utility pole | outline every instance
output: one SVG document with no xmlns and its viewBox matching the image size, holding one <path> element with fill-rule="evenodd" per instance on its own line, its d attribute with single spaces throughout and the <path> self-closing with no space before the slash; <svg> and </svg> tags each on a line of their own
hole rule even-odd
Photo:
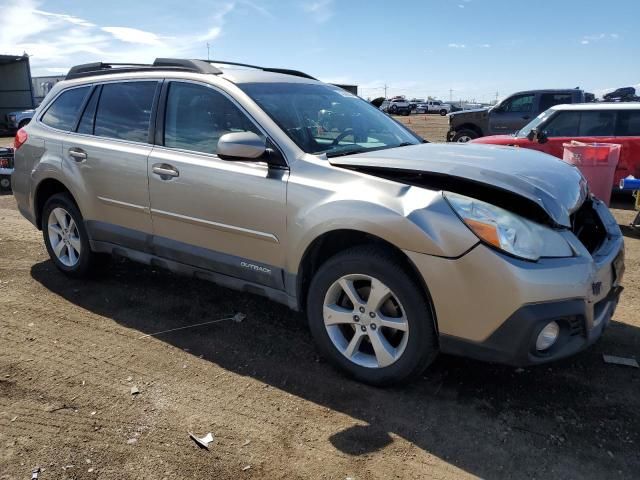
<svg viewBox="0 0 640 480">
<path fill-rule="evenodd" d="M 450 96 L 450 104 L 452 101 L 452 97 L 453 99 L 452 93 L 453 95 L 453 89 L 450 88 L 449 90 Z"/>
<path fill-rule="evenodd" d="M 207 49 L 207 59 L 209 62 L 210 58 L 210 46 L 209 42 L 206 43 Z"/>
<path fill-rule="evenodd" d="M 386 83 L 384 85 L 384 98 L 387 99 L 387 89 L 388 87 Z"/>
<path fill-rule="evenodd" d="M 497 89 L 496 94 L 495 103 L 497 106 L 499 96 L 499 92 Z"/>
</svg>

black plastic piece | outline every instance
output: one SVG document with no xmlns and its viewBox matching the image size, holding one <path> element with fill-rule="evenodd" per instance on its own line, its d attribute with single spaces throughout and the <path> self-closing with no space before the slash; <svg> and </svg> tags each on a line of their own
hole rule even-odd
<svg viewBox="0 0 640 480">
<path fill-rule="evenodd" d="M 300 71 L 290 69 L 267 67 L 263 67 L 250 64 L 217 60 L 202 60 L 205 62 L 215 64 L 238 66 L 262 70 L 268 72 L 274 73 L 278 73 L 300 77 L 309 79 L 313 80 L 317 80 L 316 78 L 310 75 Z"/>
<path fill-rule="evenodd" d="M 598 339 L 608 324 L 617 305 L 622 288 L 614 287 L 605 298 L 598 302 L 596 313 L 604 316 L 600 323 L 590 331 L 586 333 L 585 316 L 586 304 L 584 300 L 570 300 L 546 303 L 525 305 L 513 314 L 488 338 L 483 342 L 478 343 L 445 334 L 440 335 L 440 350 L 444 353 L 463 356 L 489 362 L 521 367 L 546 363 L 570 356 L 586 348 Z M 560 338 L 547 352 L 537 352 L 534 348 L 536 338 L 543 327 L 552 320 L 560 325 Z"/>
</svg>

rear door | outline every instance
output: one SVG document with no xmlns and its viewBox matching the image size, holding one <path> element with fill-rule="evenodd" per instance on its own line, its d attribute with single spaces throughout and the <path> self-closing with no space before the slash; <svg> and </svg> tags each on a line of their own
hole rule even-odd
<svg viewBox="0 0 640 480">
<path fill-rule="evenodd" d="M 64 142 L 63 151 L 65 173 L 73 182 L 81 200 L 81 208 L 90 234 L 93 240 L 113 243 L 140 250 L 147 250 L 149 236 L 152 232 L 150 212 L 147 170 L 147 160 L 152 148 L 150 141 L 152 113 L 160 85 L 158 80 L 136 80 L 104 83 L 96 86 L 85 104 L 83 112 L 74 132 L 70 133 Z"/>
<path fill-rule="evenodd" d="M 154 237 L 153 241 L 156 254 L 162 257 L 275 288 L 283 288 L 282 271 L 286 225 L 286 186 L 288 170 L 274 168 L 263 162 L 221 160 L 216 153 L 218 139 L 226 133 L 248 131 L 265 136 L 240 106 L 225 93 L 210 85 L 183 81 L 167 82 L 157 120 L 164 128 L 159 130 L 149 162 L 149 181 Z"/>
<path fill-rule="evenodd" d="M 618 110 L 617 114 L 616 137 L 616 142 L 622 144 L 621 156 L 618 170 L 616 173 L 616 180 L 631 175 L 640 178 L 640 109 L 636 110 Z"/>
<path fill-rule="evenodd" d="M 489 124 L 490 134 L 510 134 L 520 129 L 536 116 L 535 107 L 536 95 L 527 93 L 513 96 L 502 103 L 499 108 L 491 111 L 489 117 Z"/>
</svg>

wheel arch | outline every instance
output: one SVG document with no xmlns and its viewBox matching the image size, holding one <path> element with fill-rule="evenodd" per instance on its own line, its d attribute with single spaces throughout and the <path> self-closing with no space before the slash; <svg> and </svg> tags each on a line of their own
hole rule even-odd
<svg viewBox="0 0 640 480">
<path fill-rule="evenodd" d="M 465 123 L 461 125 L 456 127 L 455 130 L 458 131 L 465 129 L 467 129 L 476 132 L 480 137 L 484 136 L 484 134 L 481 128 L 477 125 L 473 123 Z"/>
<path fill-rule="evenodd" d="M 296 277 L 296 294 L 299 311 L 305 311 L 307 295 L 314 274 L 328 259 L 340 252 L 357 246 L 374 245 L 384 248 L 391 252 L 393 257 L 400 263 L 409 275 L 419 286 L 423 292 L 430 308 L 436 334 L 439 332 L 437 318 L 433 300 L 427 285 L 414 263 L 402 250 L 386 240 L 377 236 L 363 231 L 351 229 L 339 229 L 326 232 L 315 238 L 307 247 L 302 256 Z"/>
<path fill-rule="evenodd" d="M 37 185 L 34 196 L 34 209 L 36 225 L 42 231 L 42 212 L 45 204 L 51 196 L 60 193 L 67 193 L 78 207 L 78 204 L 70 189 L 58 179 L 48 177 L 44 179 Z"/>
</svg>

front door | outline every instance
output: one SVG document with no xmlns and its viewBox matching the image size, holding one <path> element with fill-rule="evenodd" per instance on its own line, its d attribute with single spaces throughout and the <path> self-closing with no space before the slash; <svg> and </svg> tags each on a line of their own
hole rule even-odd
<svg viewBox="0 0 640 480">
<path fill-rule="evenodd" d="M 216 156 L 217 142 L 227 132 L 251 131 L 265 137 L 239 106 L 224 93 L 208 85 L 187 82 L 173 81 L 168 86 L 164 111 L 164 130 L 149 159 L 149 182 L 155 253 L 159 256 L 275 288 L 283 288 L 282 268 L 286 225 L 286 186 L 288 171 L 271 167 L 263 162 L 225 161 Z"/>
<path fill-rule="evenodd" d="M 95 88 L 87 102 L 75 132 L 70 133 L 62 145 L 66 174 L 74 183 L 83 201 L 82 210 L 92 239 L 118 244 L 135 249 L 144 250 L 151 232 L 151 224 L 147 170 L 147 160 L 152 148 L 149 139 L 151 113 L 159 82 L 155 80 L 104 83 Z"/>
<path fill-rule="evenodd" d="M 520 95 L 516 95 L 502 102 L 499 107 L 491 111 L 489 117 L 489 127 L 491 135 L 506 134 L 511 134 L 525 126 L 531 119 L 535 117 L 535 94 L 524 94 Z"/>
</svg>

